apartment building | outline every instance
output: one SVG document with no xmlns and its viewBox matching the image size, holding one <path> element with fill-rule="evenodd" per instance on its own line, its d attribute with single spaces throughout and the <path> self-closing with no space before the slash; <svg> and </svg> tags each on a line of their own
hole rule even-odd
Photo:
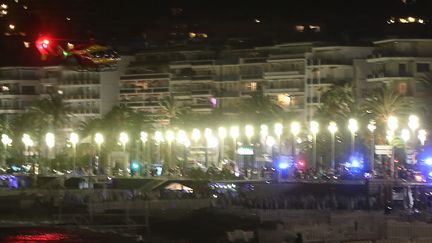
<svg viewBox="0 0 432 243">
<path fill-rule="evenodd" d="M 46 95 L 56 92 L 56 84 L 60 71 L 60 67 L 4 67 L 0 69 L 0 113 L 11 119 L 22 113 L 37 100 Z"/>
<path fill-rule="evenodd" d="M 425 77 L 425 74 L 431 71 L 432 59 L 432 39 L 391 39 L 374 42 L 374 49 L 373 54 L 368 57 L 367 61 L 371 66 L 371 71 L 367 77 L 368 86 L 374 85 L 378 87 L 385 86 L 402 95 L 420 101 L 424 99 L 429 95 L 419 80 Z M 416 102 L 417 105 L 422 102 Z"/>
<path fill-rule="evenodd" d="M 117 100 L 119 89 L 118 81 L 120 76 L 118 71 L 107 71 L 103 72 L 85 71 L 79 71 L 63 69 L 57 81 L 58 92 L 63 95 L 65 104 L 71 108 L 72 114 L 71 120 L 73 125 L 75 125 L 92 119 L 101 117 L 101 115 L 108 113 L 117 102 Z"/>
<path fill-rule="evenodd" d="M 348 46 L 324 46 L 322 47 L 313 47 L 311 52 L 306 54 L 307 61 L 305 87 L 306 87 L 306 117 L 310 120 L 313 116 L 316 109 L 321 103 L 321 96 L 334 85 L 349 84 L 353 85 L 356 89 L 357 79 L 364 80 L 363 70 L 368 67 L 367 65 L 363 65 L 364 61 L 372 52 L 372 47 Z M 360 70 L 355 69 L 360 65 Z"/>
<path fill-rule="evenodd" d="M 251 96 L 254 92 L 261 92 L 270 97 L 286 111 L 293 111 L 303 115 L 305 100 L 304 86 L 306 62 L 303 54 L 311 49 L 313 43 L 296 43 L 247 49 L 211 51 L 207 50 L 182 50 L 152 51 L 137 54 L 131 64 L 120 78 L 121 84 L 119 102 L 137 110 L 157 114 L 159 110 L 158 101 L 163 97 L 172 96 L 179 105 L 189 107 L 193 113 L 210 114 L 214 108 L 219 108 L 225 113 L 230 113 L 235 111 L 241 100 Z"/>
</svg>

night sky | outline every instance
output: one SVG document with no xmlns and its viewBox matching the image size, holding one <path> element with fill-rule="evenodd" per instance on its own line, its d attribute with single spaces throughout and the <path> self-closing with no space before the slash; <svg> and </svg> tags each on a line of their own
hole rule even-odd
<svg viewBox="0 0 432 243">
<path fill-rule="evenodd" d="M 432 20 L 432 0 L 405 0 L 406 4 L 400 0 L 302 0 L 298 1 L 288 0 L 283 1 L 233 0 L 127 0 L 123 1 L 103 0 L 20 0 L 0 0 L 0 3 L 8 3 L 8 14 L 0 18 L 0 30 L 7 33 L 10 22 L 17 26 L 11 36 L 1 35 L 0 40 L 0 64 L 15 64 L 32 50 L 23 50 L 22 40 L 32 42 L 40 33 L 47 33 L 61 40 L 75 42 L 85 42 L 94 37 L 98 42 L 124 46 L 126 42 L 138 45 L 142 42 L 154 44 L 168 43 L 169 41 L 187 39 L 187 33 L 191 32 L 208 34 L 208 41 L 216 39 L 223 40 L 229 38 L 249 38 L 274 42 L 313 40 L 323 40 L 337 42 L 357 42 L 363 39 L 384 38 L 388 36 L 426 37 L 430 36 L 432 22 L 421 26 L 407 25 L 403 26 L 399 25 L 389 26 L 385 21 L 391 16 L 411 16 L 420 17 L 426 20 Z M 296 24 L 321 25 L 321 33 L 295 33 L 294 28 Z"/>
</svg>

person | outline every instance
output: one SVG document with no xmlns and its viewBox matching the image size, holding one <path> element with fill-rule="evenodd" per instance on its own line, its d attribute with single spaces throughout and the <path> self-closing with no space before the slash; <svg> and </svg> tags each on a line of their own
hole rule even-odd
<svg viewBox="0 0 432 243">
<path fill-rule="evenodd" d="M 293 242 L 298 243 L 303 243 L 303 241 L 302 234 L 298 232 L 296 235 L 295 241 Z"/>
</svg>

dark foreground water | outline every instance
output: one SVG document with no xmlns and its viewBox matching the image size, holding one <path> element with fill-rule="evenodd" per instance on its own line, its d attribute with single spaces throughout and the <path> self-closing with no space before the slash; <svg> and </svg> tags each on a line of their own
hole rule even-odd
<svg viewBox="0 0 432 243">
<path fill-rule="evenodd" d="M 105 243 L 124 242 L 136 242 L 136 239 L 132 239 L 132 237 L 123 237 L 116 234 L 110 233 L 95 233 L 83 230 L 73 229 L 51 228 L 1 228 L 0 226 L 0 243 L 26 243 L 59 242 L 66 243 L 87 242 L 92 243 L 101 242 Z"/>
</svg>

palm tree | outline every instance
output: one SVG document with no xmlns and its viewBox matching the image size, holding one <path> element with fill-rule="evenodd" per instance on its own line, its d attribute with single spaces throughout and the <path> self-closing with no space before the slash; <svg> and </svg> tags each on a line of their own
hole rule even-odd
<svg viewBox="0 0 432 243">
<path fill-rule="evenodd" d="M 324 122 L 346 120 L 351 117 L 356 117 L 358 112 L 357 110 L 356 101 L 354 96 L 352 87 L 348 83 L 343 86 L 335 86 L 323 94 L 321 101 L 321 106 L 317 109 L 316 114 L 317 117 Z"/>
<path fill-rule="evenodd" d="M 29 118 L 33 119 L 33 123 L 36 130 L 45 131 L 52 128 L 55 133 L 58 129 L 63 127 L 70 119 L 72 113 L 70 107 L 66 105 L 63 101 L 62 96 L 58 95 L 50 95 L 49 98 L 43 99 L 38 101 L 32 106 L 27 110 L 26 114 Z"/>
<path fill-rule="evenodd" d="M 412 109 L 412 104 L 404 97 L 388 89 L 377 90 L 371 97 L 365 99 L 362 108 L 370 119 L 372 119 L 378 122 L 386 123 L 389 116 L 394 115 L 405 115 Z"/>
<path fill-rule="evenodd" d="M 184 115 L 188 113 L 188 108 L 180 105 L 173 97 L 169 96 L 168 96 L 159 101 L 159 105 L 162 110 L 162 119 L 167 120 L 168 120 L 170 124 L 181 123 L 182 123 L 182 119 Z"/>
<path fill-rule="evenodd" d="M 254 93 L 251 97 L 244 100 L 239 104 L 239 112 L 242 119 L 243 120 L 261 122 L 270 122 L 268 121 L 274 122 L 275 120 L 284 119 L 284 114 L 283 109 L 280 107 L 261 91 Z"/>
</svg>

